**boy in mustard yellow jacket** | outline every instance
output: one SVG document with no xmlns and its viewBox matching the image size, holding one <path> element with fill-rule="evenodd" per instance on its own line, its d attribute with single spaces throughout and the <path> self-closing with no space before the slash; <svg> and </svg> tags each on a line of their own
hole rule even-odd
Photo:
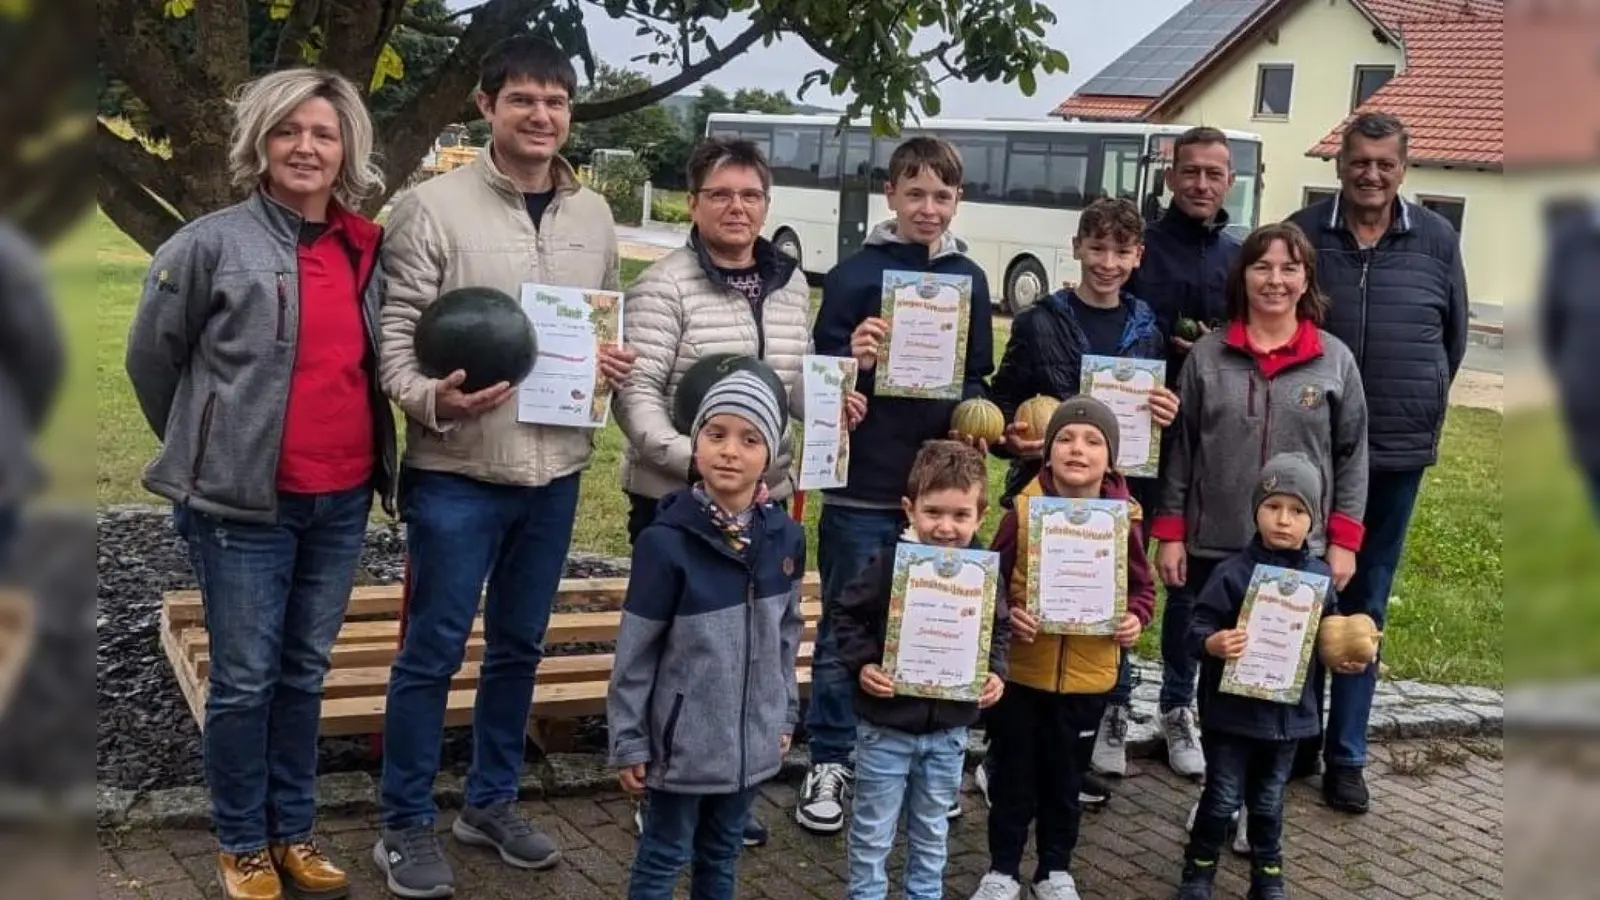
<svg viewBox="0 0 1600 900">
<path fill-rule="evenodd" d="M 990 758 L 988 839 L 991 865 L 971 900 L 1018 900 L 1024 895 L 1019 869 L 1030 825 L 1034 825 L 1039 863 L 1032 880 L 1032 896 L 1041 900 L 1079 900 L 1075 882 L 1069 871 L 1082 811 L 1079 793 L 1108 695 L 1116 683 L 1122 652 L 1134 643 L 1153 613 L 1154 585 L 1144 547 L 1142 510 L 1130 497 L 1126 480 L 1113 469 L 1119 435 L 1114 413 L 1101 402 L 1080 394 L 1063 401 L 1051 418 L 1045 436 L 1046 466 L 1018 495 L 1125 500 L 1129 505 L 1131 527 L 1128 539 L 1128 612 L 1114 636 L 1064 636 L 1038 633 L 1038 621 L 1027 612 L 1026 567 L 1018 564 L 1018 522 L 1015 508 L 1004 515 L 991 548 L 1001 554 L 1001 576 L 1008 590 L 1012 636 L 1006 691 L 989 713 L 987 732 Z"/>
</svg>

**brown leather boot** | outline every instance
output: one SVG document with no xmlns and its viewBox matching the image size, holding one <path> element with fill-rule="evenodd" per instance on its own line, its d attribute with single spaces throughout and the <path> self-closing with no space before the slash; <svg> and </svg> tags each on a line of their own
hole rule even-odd
<svg viewBox="0 0 1600 900">
<path fill-rule="evenodd" d="M 274 844 L 271 848 L 271 858 L 282 878 L 287 896 L 296 900 L 338 900 L 348 895 L 349 885 L 347 874 L 331 862 L 314 841 L 308 840 L 292 844 Z"/>
<path fill-rule="evenodd" d="M 281 882 L 266 849 L 245 854 L 218 853 L 218 877 L 227 900 L 282 900 L 283 896 Z"/>
</svg>

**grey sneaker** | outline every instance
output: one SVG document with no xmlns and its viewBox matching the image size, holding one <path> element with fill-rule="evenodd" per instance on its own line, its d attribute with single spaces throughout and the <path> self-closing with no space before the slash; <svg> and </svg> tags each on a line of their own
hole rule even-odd
<svg viewBox="0 0 1600 900">
<path fill-rule="evenodd" d="M 843 830 L 845 822 L 844 801 L 850 791 L 850 770 L 841 764 L 824 763 L 812 766 L 802 783 L 795 812 L 796 821 L 805 829 L 816 834 L 832 834 Z"/>
<path fill-rule="evenodd" d="M 1126 775 L 1127 762 L 1126 751 L 1126 738 L 1132 714 L 1126 705 L 1117 704 L 1108 706 L 1101 722 L 1091 757 L 1091 769 L 1102 774 L 1121 777 Z"/>
<path fill-rule="evenodd" d="M 995 872 L 990 872 L 984 875 L 970 900 L 1021 900 L 1023 893 L 1022 885 L 1017 881 L 1009 876 Z"/>
<path fill-rule="evenodd" d="M 1162 714 L 1161 721 L 1163 735 L 1167 748 L 1168 763 L 1175 773 L 1191 779 L 1203 778 L 1205 771 L 1205 761 L 1200 742 L 1200 737 L 1194 714 L 1190 708 L 1182 707 Z"/>
<path fill-rule="evenodd" d="M 453 872 L 444 856 L 439 838 L 431 825 L 422 825 L 402 830 L 383 829 L 372 851 L 374 863 L 385 874 L 388 890 L 395 895 L 410 900 L 428 900 L 454 896 Z"/>
<path fill-rule="evenodd" d="M 1048 877 L 1043 881 L 1038 882 L 1033 885 L 1033 893 L 1035 900 L 1080 900 L 1080 895 L 1077 891 L 1074 878 L 1068 873 L 1063 871 L 1054 871 L 1049 873 Z"/>
<path fill-rule="evenodd" d="M 464 844 L 494 848 L 508 865 L 525 869 L 546 869 L 558 863 L 560 854 L 553 840 L 535 829 L 516 809 L 513 803 L 505 802 L 481 809 L 465 806 L 452 825 L 452 834 Z"/>
</svg>

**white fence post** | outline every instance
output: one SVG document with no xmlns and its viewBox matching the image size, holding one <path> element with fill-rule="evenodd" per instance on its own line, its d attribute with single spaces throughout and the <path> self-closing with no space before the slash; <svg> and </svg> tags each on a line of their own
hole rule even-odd
<svg viewBox="0 0 1600 900">
<path fill-rule="evenodd" d="M 653 185 L 648 179 L 643 185 L 643 203 L 641 217 L 641 224 L 647 226 L 651 224 L 651 220 L 653 208 Z"/>
</svg>

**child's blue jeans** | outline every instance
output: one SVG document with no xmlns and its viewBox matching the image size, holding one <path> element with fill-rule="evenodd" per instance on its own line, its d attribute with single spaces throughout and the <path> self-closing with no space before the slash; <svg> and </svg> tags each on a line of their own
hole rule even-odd
<svg viewBox="0 0 1600 900">
<path fill-rule="evenodd" d="M 1206 779 L 1186 853 L 1187 859 L 1215 862 L 1229 833 L 1233 816 L 1242 806 L 1248 810 L 1247 832 L 1254 867 L 1281 866 L 1282 860 L 1283 797 L 1296 754 L 1297 742 L 1249 738 L 1202 730 L 1202 743 L 1206 764 Z"/>
<path fill-rule="evenodd" d="M 940 900 L 943 889 L 943 872 L 947 856 L 948 812 L 959 792 L 967 746 L 967 729 L 963 727 L 915 735 L 858 721 L 854 794 L 848 846 L 849 900 L 880 900 L 888 895 L 887 863 L 903 808 L 907 814 L 907 852 L 903 893 L 907 900 Z"/>
<path fill-rule="evenodd" d="M 689 900 L 731 900 L 735 895 L 737 861 L 743 848 L 743 828 L 756 794 L 755 788 L 733 794 L 694 795 L 651 790 L 645 808 L 643 830 L 636 848 L 627 896 L 629 900 L 672 900 L 681 869 L 688 863 L 691 867 Z"/>
</svg>

